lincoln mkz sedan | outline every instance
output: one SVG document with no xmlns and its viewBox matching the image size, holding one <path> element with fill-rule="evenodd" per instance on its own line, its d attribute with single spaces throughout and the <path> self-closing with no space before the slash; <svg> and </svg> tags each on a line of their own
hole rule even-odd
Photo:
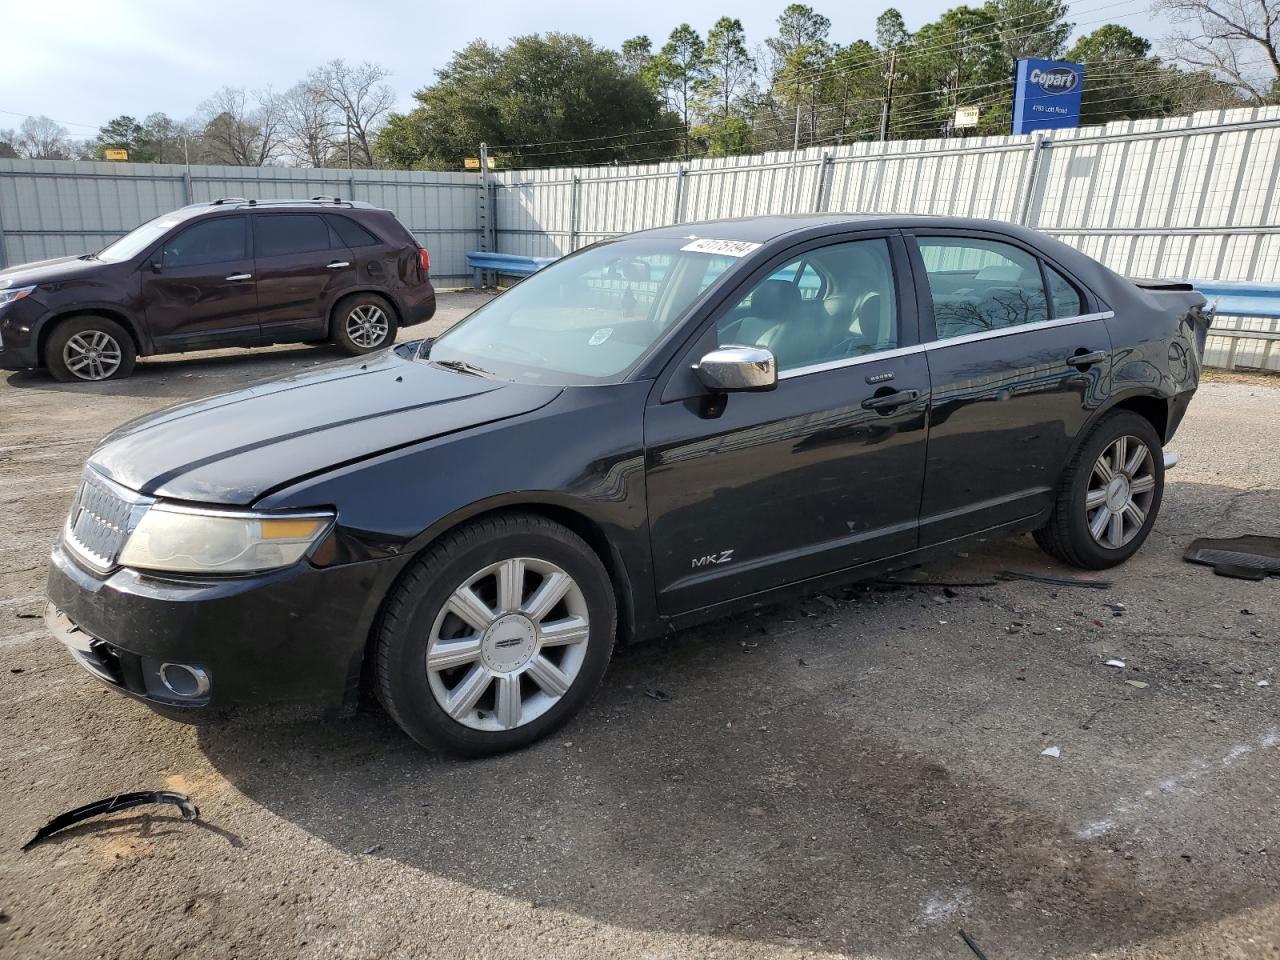
<svg viewBox="0 0 1280 960">
<path fill-rule="evenodd" d="M 550 732 L 580 708 L 600 682 L 614 646 L 793 594 L 912 566 L 984 539 L 1028 532 L 1055 558 L 1081 568 L 1104 569 L 1128 559 L 1147 538 L 1160 508 L 1169 442 L 1197 388 L 1210 311 L 1188 284 L 1130 282 L 1070 247 L 1030 230 L 984 220 L 832 216 L 758 218 L 666 227 L 599 243 L 558 261 L 480 308 L 442 336 L 172 408 L 119 427 L 91 455 L 51 562 L 47 623 L 83 666 L 116 689 L 172 714 L 196 718 L 263 708 L 345 713 L 369 689 L 414 740 L 472 756 L 521 747 Z"/>
</svg>

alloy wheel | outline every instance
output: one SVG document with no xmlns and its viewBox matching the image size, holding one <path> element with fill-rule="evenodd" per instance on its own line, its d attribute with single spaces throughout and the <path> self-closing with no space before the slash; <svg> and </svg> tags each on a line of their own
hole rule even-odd
<svg viewBox="0 0 1280 960">
<path fill-rule="evenodd" d="M 360 304 L 352 309 L 346 320 L 346 332 L 350 340 L 359 347 L 367 349 L 380 345 L 387 336 L 389 328 L 388 318 L 384 310 L 375 304 Z"/>
<path fill-rule="evenodd" d="M 119 368 L 123 358 L 123 350 L 115 338 L 102 330 L 85 330 L 71 336 L 63 348 L 62 359 L 68 370 L 79 380 L 98 381 L 110 378 Z"/>
<path fill-rule="evenodd" d="M 571 687 L 586 658 L 589 635 L 588 607 L 581 588 L 565 570 L 550 561 L 526 557 L 506 559 L 477 571 L 454 590 L 435 619 L 428 641 L 425 663 L 430 687 L 437 704 L 456 722 L 475 729 L 490 731 L 510 730 L 530 723 L 560 700 Z"/>
<path fill-rule="evenodd" d="M 1093 539 L 1104 548 L 1119 549 L 1134 539 L 1145 524 L 1156 486 L 1154 457 L 1148 446 L 1136 437 L 1126 435 L 1118 438 L 1105 449 L 1094 464 L 1086 494 L 1085 510 L 1087 522 Z"/>
</svg>

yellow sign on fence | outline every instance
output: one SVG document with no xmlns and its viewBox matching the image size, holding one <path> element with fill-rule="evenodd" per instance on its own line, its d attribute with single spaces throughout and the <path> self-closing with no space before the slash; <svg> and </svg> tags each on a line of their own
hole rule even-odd
<svg viewBox="0 0 1280 960">
<path fill-rule="evenodd" d="M 464 170 L 479 170 L 481 165 L 478 157 L 466 157 L 464 160 Z M 495 169 L 495 158 L 489 155 L 488 160 L 488 168 L 491 170 Z"/>
<path fill-rule="evenodd" d="M 128 153 L 127 149 L 119 148 L 106 148 L 104 151 L 104 158 L 109 161 L 128 161 Z"/>
</svg>

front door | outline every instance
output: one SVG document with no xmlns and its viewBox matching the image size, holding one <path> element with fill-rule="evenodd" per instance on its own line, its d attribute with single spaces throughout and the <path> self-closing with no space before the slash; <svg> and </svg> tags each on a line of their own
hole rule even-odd
<svg viewBox="0 0 1280 960">
<path fill-rule="evenodd" d="M 1111 344 L 1104 317 L 1093 309 L 1088 294 L 1051 265 L 1023 246 L 987 235 L 921 235 L 917 239 L 917 271 L 926 278 L 923 317 L 931 311 L 937 338 L 926 347 L 932 385 L 929 452 L 921 514 L 921 546 L 936 544 L 977 531 L 1038 516 L 1050 510 L 1071 446 L 1109 391 Z"/>
<path fill-rule="evenodd" d="M 158 353 L 231 346 L 252 346 L 258 344 L 257 295 L 253 274 L 253 262 L 249 252 L 247 218 L 241 214 L 204 219 L 181 230 L 165 241 L 151 262 L 141 267 L 141 295 L 147 323 Z"/>
<path fill-rule="evenodd" d="M 356 276 L 355 256 L 319 214 L 285 213 L 259 210 L 253 214 L 256 264 L 262 333 L 265 343 L 279 343 L 322 339 L 328 336 L 328 309 L 342 292 L 354 284 Z"/>
<path fill-rule="evenodd" d="M 905 246 L 896 235 L 819 245 L 787 260 L 747 287 L 737 304 L 718 317 L 681 364 L 686 366 L 715 345 L 756 345 L 775 352 L 780 378 L 775 391 L 714 397 L 694 389 L 651 398 L 645 422 L 648 505 L 660 611 L 667 616 L 905 552 L 914 549 L 925 458 L 928 371 L 918 340 L 911 287 L 894 279 L 906 271 Z"/>
</svg>

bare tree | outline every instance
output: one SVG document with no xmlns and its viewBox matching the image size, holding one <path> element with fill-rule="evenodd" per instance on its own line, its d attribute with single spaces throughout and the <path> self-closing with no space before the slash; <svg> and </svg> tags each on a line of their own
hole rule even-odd
<svg viewBox="0 0 1280 960">
<path fill-rule="evenodd" d="M 19 156 L 30 159 L 69 159 L 75 156 L 76 150 L 69 137 L 67 129 L 47 116 L 25 118 L 19 129 L 14 146 Z"/>
<path fill-rule="evenodd" d="M 1260 105 L 1275 99 L 1280 89 L 1280 0 L 1157 0 L 1157 9 L 1164 11 L 1179 26 L 1167 41 L 1171 54 L 1177 59 L 1191 66 L 1207 70 L 1231 83 L 1252 103 Z"/>
<path fill-rule="evenodd" d="M 251 94 L 241 88 L 225 87 L 205 101 L 200 107 L 205 123 L 201 138 L 205 158 L 208 162 L 247 166 L 262 166 L 277 156 L 282 148 L 283 126 L 280 99 L 269 90 L 255 91 Z"/>
<path fill-rule="evenodd" d="M 339 136 L 345 136 L 349 128 L 352 164 L 360 166 L 374 167 L 373 144 L 378 129 L 394 104 L 394 93 L 384 82 L 391 74 L 383 66 L 366 61 L 358 65 L 349 65 L 341 59 L 336 59 L 313 71 L 307 80 L 337 112 L 336 121 L 341 125 L 337 132 Z"/>
<path fill-rule="evenodd" d="M 300 82 L 280 97 L 281 121 L 286 137 L 285 150 L 300 164 L 315 167 L 323 166 L 333 153 L 336 137 L 342 122 L 337 110 L 321 89 L 309 82 Z"/>
</svg>

